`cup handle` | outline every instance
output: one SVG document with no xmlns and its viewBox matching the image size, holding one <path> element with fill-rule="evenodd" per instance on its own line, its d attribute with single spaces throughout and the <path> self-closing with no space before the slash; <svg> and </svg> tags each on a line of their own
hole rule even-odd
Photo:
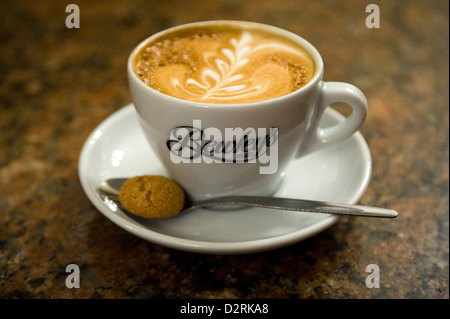
<svg viewBox="0 0 450 319">
<path fill-rule="evenodd" d="M 309 135 L 296 156 L 304 155 L 318 150 L 327 146 L 333 145 L 346 139 L 355 133 L 363 124 L 367 116 L 368 106 L 366 98 L 360 89 L 350 84 L 342 82 L 321 82 L 319 90 L 315 109 L 312 116 L 310 127 L 307 131 Z M 348 104 L 352 109 L 352 114 L 343 122 L 328 128 L 319 128 L 318 126 L 321 118 L 326 108 L 335 102 L 342 102 Z"/>
</svg>

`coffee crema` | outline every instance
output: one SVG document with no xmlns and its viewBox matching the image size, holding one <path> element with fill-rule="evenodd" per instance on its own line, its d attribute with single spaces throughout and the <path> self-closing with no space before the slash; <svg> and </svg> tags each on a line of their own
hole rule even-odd
<svg viewBox="0 0 450 319">
<path fill-rule="evenodd" d="M 134 55 L 133 66 L 134 72 L 146 85 L 163 93 L 181 99 L 198 102 L 224 104 L 247 103 L 271 99 L 296 91 L 310 81 L 314 74 L 315 66 L 312 58 L 303 47 L 293 41 L 268 31 L 231 25 L 214 25 L 212 26 L 192 26 L 166 33 L 145 45 Z"/>
</svg>

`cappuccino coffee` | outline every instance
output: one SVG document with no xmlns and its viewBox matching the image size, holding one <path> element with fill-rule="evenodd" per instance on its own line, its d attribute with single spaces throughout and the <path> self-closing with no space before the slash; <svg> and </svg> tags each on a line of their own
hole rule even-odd
<svg viewBox="0 0 450 319">
<path fill-rule="evenodd" d="M 251 195 L 270 196 L 274 193 L 285 175 L 289 165 L 295 159 L 338 143 L 348 138 L 360 128 L 367 116 L 367 101 L 363 93 L 351 84 L 335 81 L 323 82 L 324 64 L 319 52 L 307 41 L 294 33 L 272 26 L 246 21 L 220 21 L 197 22 L 174 27 L 151 36 L 139 44 L 131 53 L 127 62 L 127 75 L 138 122 L 153 152 L 171 178 L 179 183 L 189 198 L 199 200 L 230 195 Z M 347 103 L 353 112 L 346 120 L 327 128 L 319 126 L 328 107 L 337 102 Z"/>
<path fill-rule="evenodd" d="M 261 29 L 234 25 L 219 24 L 204 26 L 189 26 L 166 33 L 151 40 L 138 50 L 132 59 L 133 72 L 148 86 L 162 93 L 181 99 L 198 102 L 221 104 L 251 103 L 275 98 L 296 91 L 310 81 L 315 71 L 314 61 L 307 51 L 295 42 L 280 35 Z"/>
</svg>

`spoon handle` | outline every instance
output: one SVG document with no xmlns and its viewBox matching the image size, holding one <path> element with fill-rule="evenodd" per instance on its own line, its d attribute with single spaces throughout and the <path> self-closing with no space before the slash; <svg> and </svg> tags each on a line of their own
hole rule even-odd
<svg viewBox="0 0 450 319">
<path fill-rule="evenodd" d="M 194 207 L 203 207 L 219 205 L 241 205 L 292 211 L 345 215 L 349 215 L 369 217 L 396 218 L 398 214 L 396 211 L 389 209 L 358 205 L 334 203 L 318 201 L 286 198 L 272 197 L 248 196 L 229 196 L 225 197 L 221 197 L 194 203 L 193 204 Z"/>
</svg>

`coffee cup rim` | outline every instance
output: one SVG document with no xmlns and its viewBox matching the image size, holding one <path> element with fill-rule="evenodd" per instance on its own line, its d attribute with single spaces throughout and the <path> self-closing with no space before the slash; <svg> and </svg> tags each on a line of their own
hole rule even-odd
<svg viewBox="0 0 450 319">
<path fill-rule="evenodd" d="M 134 48 L 130 54 L 127 62 L 128 76 L 134 78 L 132 79 L 145 89 L 151 91 L 152 93 L 160 96 L 166 100 L 171 100 L 195 107 L 202 107 L 213 108 L 217 107 L 222 108 L 225 106 L 230 107 L 234 107 L 245 106 L 243 107 L 259 106 L 270 103 L 275 103 L 306 91 L 320 82 L 323 76 L 323 61 L 321 56 L 317 49 L 307 40 L 295 33 L 275 26 L 262 23 L 242 20 L 208 20 L 188 23 L 171 27 L 160 31 L 151 35 L 143 40 Z M 212 103 L 191 101 L 175 97 L 161 92 L 143 83 L 134 72 L 132 65 L 133 58 L 137 52 L 149 42 L 155 38 L 159 37 L 166 33 L 192 26 L 212 25 L 210 24 L 246 25 L 255 28 L 265 29 L 289 38 L 302 46 L 314 60 L 315 66 L 314 74 L 309 82 L 297 90 L 281 96 L 261 101 L 240 103 Z"/>
</svg>

